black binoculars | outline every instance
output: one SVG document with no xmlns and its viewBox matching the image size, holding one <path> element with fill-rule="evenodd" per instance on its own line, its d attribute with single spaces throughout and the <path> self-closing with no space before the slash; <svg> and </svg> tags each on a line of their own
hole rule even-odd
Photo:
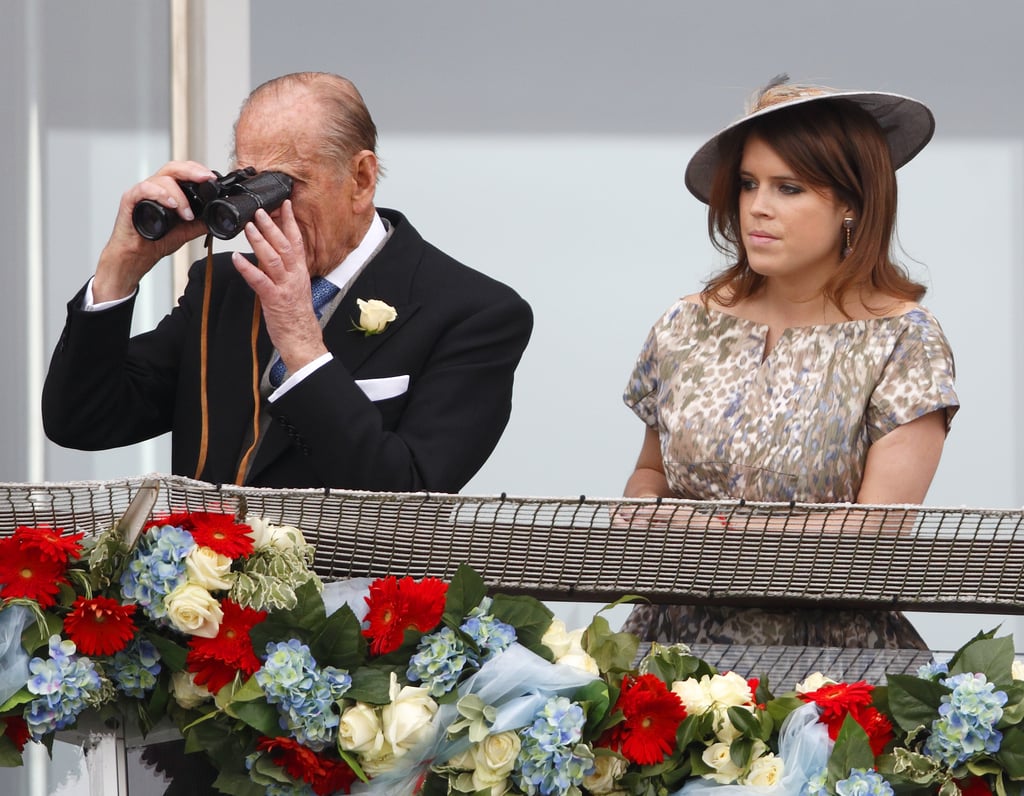
<svg viewBox="0 0 1024 796">
<path fill-rule="evenodd" d="M 281 172 L 258 172 L 250 166 L 221 176 L 218 172 L 215 179 L 203 182 L 178 181 L 196 218 L 202 219 L 213 236 L 225 240 L 235 237 L 254 216 L 257 210 L 262 208 L 269 212 L 277 208 L 290 196 L 293 186 L 292 178 Z M 176 211 L 151 200 L 142 200 L 135 207 L 132 214 L 133 224 L 138 234 L 149 240 L 159 240 L 181 220 Z"/>
</svg>

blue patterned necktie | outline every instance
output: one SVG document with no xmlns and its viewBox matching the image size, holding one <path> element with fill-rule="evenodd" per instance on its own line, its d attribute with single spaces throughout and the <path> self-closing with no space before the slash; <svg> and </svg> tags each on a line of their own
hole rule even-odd
<svg viewBox="0 0 1024 796">
<path fill-rule="evenodd" d="M 324 307 L 341 291 L 339 287 L 323 277 L 314 277 L 311 281 L 311 291 L 313 308 L 317 318 L 321 319 Z M 283 382 L 286 371 L 286 365 L 279 356 L 271 368 L 269 379 L 272 386 L 276 388 Z"/>
</svg>

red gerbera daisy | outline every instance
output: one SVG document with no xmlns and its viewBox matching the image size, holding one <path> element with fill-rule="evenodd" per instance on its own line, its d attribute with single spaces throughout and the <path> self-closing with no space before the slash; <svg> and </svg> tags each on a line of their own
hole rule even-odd
<svg viewBox="0 0 1024 796">
<path fill-rule="evenodd" d="M 109 656 L 123 650 L 134 636 L 136 629 L 133 617 L 135 605 L 122 605 L 114 599 L 102 596 L 97 596 L 91 599 L 80 596 L 75 601 L 70 612 L 65 619 L 65 628 L 80 653 L 87 655 Z"/>
<path fill-rule="evenodd" d="M 230 514 L 207 512 L 187 512 L 171 514 L 151 521 L 143 528 L 170 526 L 179 527 L 190 532 L 198 546 L 207 547 L 217 553 L 233 559 L 251 555 L 254 549 L 251 526 L 237 522 L 234 516 Z"/>
<path fill-rule="evenodd" d="M 625 676 L 615 709 L 622 712 L 624 720 L 610 728 L 598 744 L 620 752 L 629 760 L 641 765 L 652 765 L 660 762 L 668 755 L 672 754 L 677 731 L 680 724 L 686 717 L 686 711 L 678 695 L 668 690 L 664 682 L 655 675 L 645 674 L 637 677 Z"/>
<path fill-rule="evenodd" d="M 30 736 L 26 721 L 21 716 L 9 716 L 0 719 L 0 724 L 3 728 L 1 735 L 9 739 L 20 753 L 22 752 Z"/>
<path fill-rule="evenodd" d="M 16 529 L 12 538 L 21 549 L 37 551 L 41 558 L 65 564 L 71 560 L 79 558 L 82 551 L 80 540 L 84 537 L 84 533 L 80 532 L 64 535 L 62 529 L 53 529 L 46 527 L 31 527 L 21 526 Z"/>
<path fill-rule="evenodd" d="M 267 612 L 241 606 L 226 599 L 221 601 L 223 616 L 217 636 L 213 638 L 191 637 L 189 641 L 189 650 L 186 661 L 188 670 L 194 674 L 196 683 L 207 687 L 214 694 L 234 679 L 236 672 L 240 671 L 247 676 L 254 674 L 260 667 L 261 663 L 253 651 L 250 630 L 266 618 Z"/>
<path fill-rule="evenodd" d="M 799 695 L 806 702 L 812 702 L 819 706 L 820 714 L 820 721 L 828 726 L 829 737 L 833 740 L 837 738 L 845 717 L 850 714 L 865 730 L 877 756 L 892 737 L 892 723 L 872 705 L 874 686 L 864 681 L 859 681 L 851 684 L 828 684 L 817 690 Z"/>
<path fill-rule="evenodd" d="M 406 629 L 414 628 L 423 632 L 429 632 L 437 626 L 443 616 L 447 586 L 442 580 L 434 578 L 424 578 L 420 582 L 408 576 L 400 580 L 391 575 L 373 582 L 369 587 L 370 594 L 365 599 L 369 608 L 366 618 L 368 626 L 363 632 L 364 636 L 371 640 L 371 652 L 376 655 L 386 654 L 400 648 Z"/>
<path fill-rule="evenodd" d="M 352 785 L 357 778 L 353 770 L 344 761 L 325 758 L 303 746 L 293 739 L 285 737 L 272 738 L 262 737 L 257 744 L 257 749 L 268 753 L 272 761 L 294 779 L 308 783 L 318 796 L 327 796 L 342 791 L 349 793 Z"/>
<path fill-rule="evenodd" d="M 22 547 L 17 536 L 0 540 L 0 598 L 7 599 L 23 598 L 35 601 L 43 610 L 56 604 L 56 598 L 62 583 L 68 583 L 66 572 L 67 565 L 65 561 L 55 560 L 48 555 L 43 555 L 38 547 Z"/>
</svg>

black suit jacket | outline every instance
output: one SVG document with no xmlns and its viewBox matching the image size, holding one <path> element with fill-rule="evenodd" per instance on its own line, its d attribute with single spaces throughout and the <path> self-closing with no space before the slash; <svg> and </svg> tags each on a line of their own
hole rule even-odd
<svg viewBox="0 0 1024 796">
<path fill-rule="evenodd" d="M 381 210 L 394 229 L 384 246 L 357 278 L 324 329 L 324 340 L 334 359 L 264 408 L 273 418 L 248 471 L 247 485 L 456 492 L 472 477 L 492 452 L 510 416 L 514 372 L 533 329 L 530 306 L 510 288 L 459 263 L 426 242 L 399 212 Z M 66 324 L 51 361 L 42 397 L 43 424 L 49 438 L 63 446 L 95 451 L 130 444 L 172 431 L 172 472 L 194 478 L 200 450 L 202 309 L 205 261 L 193 265 L 183 297 L 153 331 L 132 337 L 130 330 L 134 300 L 101 312 L 80 310 L 84 288 L 69 304 Z M 208 454 L 199 478 L 214 483 L 232 483 L 253 426 L 253 368 L 250 343 L 255 295 L 233 267 L 228 254 L 215 255 L 207 337 Z M 398 317 L 379 335 L 367 336 L 351 328 L 359 316 L 356 299 L 380 299 L 396 307 Z M 409 375 L 408 391 L 374 403 L 355 381 Z M 272 355 L 273 346 L 260 319 L 255 377 L 258 382 Z"/>
</svg>

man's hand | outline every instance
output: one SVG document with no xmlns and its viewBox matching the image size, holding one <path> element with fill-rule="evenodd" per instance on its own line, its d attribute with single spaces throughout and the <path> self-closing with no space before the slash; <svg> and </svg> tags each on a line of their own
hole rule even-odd
<svg viewBox="0 0 1024 796">
<path fill-rule="evenodd" d="M 98 303 L 127 297 L 134 292 L 143 276 L 150 271 L 159 260 L 175 251 L 187 242 L 204 234 L 207 228 L 201 221 L 195 220 L 187 199 L 177 181 L 203 182 L 215 178 L 216 174 L 201 164 L 190 161 L 175 161 L 166 164 L 154 175 L 132 187 L 123 194 L 110 238 L 100 256 L 92 286 L 93 300 Z M 152 200 L 177 212 L 184 223 L 176 225 L 161 240 L 149 241 L 137 233 L 132 222 L 132 213 L 137 203 L 144 199 Z"/>
<path fill-rule="evenodd" d="M 291 374 L 328 351 L 323 341 L 321 328 L 312 307 L 310 280 L 301 232 L 295 219 L 291 201 L 285 200 L 279 214 L 280 227 L 263 209 L 257 211 L 253 221 L 246 225 L 245 234 L 259 263 L 258 268 L 237 251 L 233 255 L 234 266 L 259 297 L 269 336 Z"/>
</svg>

